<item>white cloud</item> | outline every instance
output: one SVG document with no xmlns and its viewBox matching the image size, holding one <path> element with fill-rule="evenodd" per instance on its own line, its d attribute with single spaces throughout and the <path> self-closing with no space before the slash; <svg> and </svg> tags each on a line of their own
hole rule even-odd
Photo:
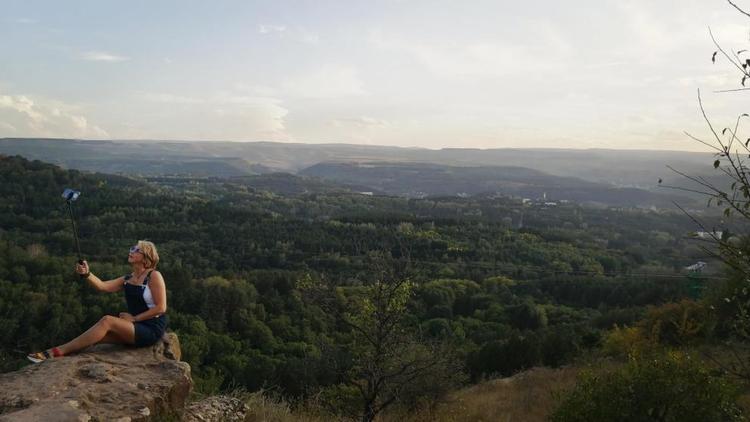
<svg viewBox="0 0 750 422">
<path fill-rule="evenodd" d="M 81 114 L 77 108 L 57 101 L 45 99 L 33 99 L 27 96 L 19 95 L 0 95 L 0 129 L 9 130 L 16 136 L 33 137 L 59 137 L 82 138 L 109 138 L 107 132 L 95 125 L 90 124 L 87 118 Z"/>
<path fill-rule="evenodd" d="M 678 79 L 674 82 L 680 86 L 692 88 L 701 88 L 715 90 L 720 90 L 740 82 L 740 77 L 734 77 L 734 75 L 722 74 L 712 74 L 708 75 L 691 77 L 683 77 Z"/>
<path fill-rule="evenodd" d="M 290 138 L 286 131 L 285 119 L 289 111 L 281 106 L 279 100 L 257 98 L 253 99 L 234 98 L 230 100 L 233 106 L 229 107 L 216 114 L 220 118 L 217 122 L 221 128 L 222 136 L 229 136 L 235 139 L 244 140 L 256 140 L 260 139 L 273 140 L 289 140 Z"/>
<path fill-rule="evenodd" d="M 262 24 L 258 26 L 258 33 L 267 36 L 274 35 L 282 39 L 287 39 L 306 44 L 319 44 L 319 35 L 316 33 L 301 27 L 296 27 L 290 28 L 284 25 L 266 24 Z"/>
<path fill-rule="evenodd" d="M 106 52 L 98 51 L 89 51 L 81 54 L 81 58 L 86 61 L 109 62 L 121 62 L 130 60 L 129 57 L 122 56 Z"/>
<path fill-rule="evenodd" d="M 609 68 L 628 66 L 631 63 L 623 60 L 618 61 L 613 61 L 597 62 L 585 64 L 583 67 L 586 69 L 594 69 Z"/>
<path fill-rule="evenodd" d="M 328 120 L 324 126 L 317 127 L 315 130 L 321 140 L 326 139 L 339 139 L 345 142 L 351 142 L 363 144 L 377 144 L 385 139 L 393 141 L 394 133 L 399 131 L 400 129 L 390 121 L 369 116 L 360 116 L 356 117 L 345 117 Z"/>
<path fill-rule="evenodd" d="M 268 34 L 282 32 L 286 31 L 286 26 L 282 25 L 265 24 L 261 24 L 258 28 L 258 32 L 261 34 Z"/>
<path fill-rule="evenodd" d="M 172 94 L 166 93 L 140 93 L 139 96 L 144 99 L 151 102 L 161 103 L 176 104 L 195 104 L 204 103 L 205 100 L 198 98 L 191 97 Z"/>
<path fill-rule="evenodd" d="M 25 117 L 35 124 L 41 123 L 45 120 L 44 116 L 38 111 L 35 108 L 34 102 L 26 96 L 0 96 L 0 108 L 7 108 L 13 110 L 18 113 L 27 116 Z"/>
<path fill-rule="evenodd" d="M 624 1 L 612 3 L 615 7 L 611 12 L 617 15 L 625 31 L 622 33 L 602 34 L 610 37 L 614 34 L 619 53 L 639 62 L 664 64 L 670 62 L 683 66 L 693 58 L 702 54 L 704 48 L 708 50 L 711 43 L 707 28 L 722 20 L 724 22 L 713 29 L 719 41 L 745 42 L 747 38 L 747 26 L 736 24 L 726 20 L 726 13 L 731 10 L 720 5 L 711 13 L 707 13 L 706 2 L 682 2 L 678 8 L 666 2 L 650 2 Z"/>
<path fill-rule="evenodd" d="M 361 129 L 376 128 L 382 128 L 389 127 L 390 123 L 387 121 L 382 119 L 378 119 L 366 116 L 362 116 L 354 118 L 346 118 L 334 119 L 330 121 L 330 124 L 335 127 L 353 127 Z"/>
<path fill-rule="evenodd" d="M 554 60 L 572 49 L 550 26 L 537 23 L 536 38 L 529 43 L 507 43 L 492 39 L 477 39 L 457 41 L 446 41 L 438 39 L 427 40 L 396 34 L 387 34 L 379 30 L 370 33 L 369 41 L 372 46 L 379 50 L 404 54 L 414 59 L 434 75 L 443 78 L 466 77 L 499 77 L 517 73 L 528 73 L 530 69 L 538 68 L 540 64 L 540 57 L 544 57 L 546 71 L 551 71 L 560 67 Z"/>
<path fill-rule="evenodd" d="M 142 107 L 143 112 L 157 117 L 149 124 L 135 128 L 127 127 L 124 136 L 134 138 L 201 140 L 224 140 L 247 141 L 263 140 L 286 141 L 292 139 L 286 131 L 285 121 L 288 111 L 282 104 L 280 99 L 265 96 L 249 95 L 245 92 L 231 91 L 224 91 L 205 96 L 186 96 L 167 93 L 136 93 L 135 97 L 145 102 Z"/>
<path fill-rule="evenodd" d="M 275 98 L 238 95 L 231 93 L 221 93 L 210 101 L 223 107 L 216 113 L 228 121 L 223 128 L 234 133 L 233 137 L 242 139 L 255 138 L 261 138 L 279 140 L 286 140 L 290 138 L 286 132 L 285 119 L 289 111 L 282 106 L 282 101 Z"/>
<path fill-rule="evenodd" d="M 319 36 L 317 33 L 303 29 L 298 29 L 294 32 L 294 36 L 297 41 L 307 44 L 319 44 Z"/>
<path fill-rule="evenodd" d="M 251 96 L 268 97 L 276 97 L 279 93 L 278 89 L 265 85 L 257 85 L 242 83 L 236 83 L 234 86 L 235 89 L 243 93 Z"/>
<path fill-rule="evenodd" d="M 748 27 L 745 25 L 741 25 L 733 23 L 730 23 L 711 28 L 715 38 L 720 44 L 727 43 L 740 43 L 747 42 L 748 36 Z"/>
<path fill-rule="evenodd" d="M 18 132 L 18 130 L 12 125 L 11 124 L 0 121 L 0 136 L 15 136 Z"/>
<path fill-rule="evenodd" d="M 294 97 L 313 99 L 329 99 L 364 95 L 367 93 L 355 67 L 346 65 L 330 64 L 325 64 L 313 70 L 295 76 L 288 79 L 281 84 L 282 90 L 286 95 Z"/>
</svg>

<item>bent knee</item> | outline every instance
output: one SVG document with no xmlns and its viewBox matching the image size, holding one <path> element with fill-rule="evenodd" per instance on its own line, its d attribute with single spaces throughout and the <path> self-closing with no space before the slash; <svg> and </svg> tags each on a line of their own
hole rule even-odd
<svg viewBox="0 0 750 422">
<path fill-rule="evenodd" d="M 114 324 L 114 320 L 117 318 L 110 315 L 105 315 L 99 320 L 98 324 L 103 326 L 110 327 Z"/>
</svg>

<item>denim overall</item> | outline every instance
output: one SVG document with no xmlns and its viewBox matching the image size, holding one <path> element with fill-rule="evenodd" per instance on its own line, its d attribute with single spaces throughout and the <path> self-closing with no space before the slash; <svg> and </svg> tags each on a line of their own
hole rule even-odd
<svg viewBox="0 0 750 422">
<path fill-rule="evenodd" d="M 149 346 L 157 342 L 164 334 L 168 321 L 167 314 L 162 315 L 143 321 L 134 322 L 135 334 L 135 345 L 139 347 L 144 346 Z M 125 276 L 124 289 L 125 298 L 127 303 L 128 313 L 135 316 L 149 310 L 144 297 L 145 290 L 153 270 L 151 270 L 144 280 L 142 285 L 134 285 L 127 282 L 133 277 L 130 274 Z"/>
</svg>

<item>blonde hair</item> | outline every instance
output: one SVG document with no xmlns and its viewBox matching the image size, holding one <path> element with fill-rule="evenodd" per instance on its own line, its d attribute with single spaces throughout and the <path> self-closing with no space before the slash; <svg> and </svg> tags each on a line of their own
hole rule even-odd
<svg viewBox="0 0 750 422">
<path fill-rule="evenodd" d="M 138 247 L 142 253 L 144 258 L 144 264 L 145 268 L 149 268 L 154 269 L 157 265 L 159 261 L 159 255 L 157 251 L 156 246 L 152 242 L 145 240 L 140 240 L 136 243 Z"/>
</svg>

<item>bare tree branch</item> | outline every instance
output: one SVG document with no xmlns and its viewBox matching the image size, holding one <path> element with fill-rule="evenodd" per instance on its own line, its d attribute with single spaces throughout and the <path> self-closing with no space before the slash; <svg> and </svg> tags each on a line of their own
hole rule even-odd
<svg viewBox="0 0 750 422">
<path fill-rule="evenodd" d="M 727 0 L 727 2 L 741 13 L 749 17 L 750 17 L 750 13 L 749 13 L 742 9 L 730 0 Z"/>
<path fill-rule="evenodd" d="M 712 40 L 717 49 L 728 59 L 743 75 L 747 75 L 747 72 L 741 66 L 741 65 L 734 61 L 729 55 L 718 43 L 715 39 L 711 30 L 709 26 L 709 33 Z"/>
<path fill-rule="evenodd" d="M 692 139 L 719 152 L 722 152 L 722 150 L 718 148 L 714 145 L 704 141 L 694 136 L 687 132 L 682 132 L 686 135 Z"/>
<path fill-rule="evenodd" d="M 712 91 L 715 93 L 725 93 L 732 92 L 745 91 L 750 90 L 750 87 L 745 87 L 747 88 L 738 88 L 734 89 L 722 90 Z"/>
</svg>

